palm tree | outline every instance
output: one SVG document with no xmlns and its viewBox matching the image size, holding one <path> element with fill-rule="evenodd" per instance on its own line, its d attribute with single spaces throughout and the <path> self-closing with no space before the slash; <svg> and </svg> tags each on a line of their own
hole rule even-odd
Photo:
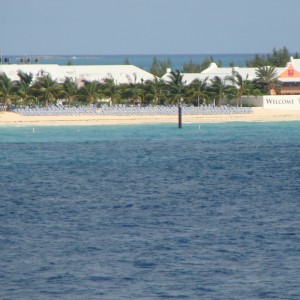
<svg viewBox="0 0 300 300">
<path fill-rule="evenodd" d="M 122 85 L 123 90 L 122 95 L 123 93 L 123 97 L 128 98 L 126 99 L 131 98 L 132 100 L 133 105 L 135 106 L 138 101 L 139 103 L 139 86 L 135 83 L 130 82 L 130 83 Z"/>
<path fill-rule="evenodd" d="M 280 88 L 280 83 L 277 78 L 278 78 L 278 75 L 275 67 L 271 67 L 265 66 L 263 67 L 259 67 L 256 71 L 255 73 L 257 77 L 254 81 L 258 88 L 262 90 L 263 92 L 267 94 L 271 94 L 273 90 L 274 91 L 278 91 Z"/>
<path fill-rule="evenodd" d="M 63 84 L 63 92 L 64 96 L 68 101 L 69 106 L 70 106 L 72 101 L 78 96 L 78 89 L 76 83 L 70 78 L 66 78 L 66 79 Z"/>
<path fill-rule="evenodd" d="M 145 86 L 144 83 L 138 83 L 137 86 L 137 97 L 140 104 L 143 104 L 145 102 L 147 95 L 147 91 Z"/>
<path fill-rule="evenodd" d="M 200 100 L 210 99 L 209 98 L 207 94 L 207 83 L 208 77 L 207 77 L 202 81 L 198 79 L 193 80 L 188 87 L 189 92 L 193 98 L 196 98 L 198 103 L 198 108 L 200 105 Z"/>
<path fill-rule="evenodd" d="M 37 96 L 41 100 L 45 101 L 46 107 L 48 107 L 48 104 L 56 100 L 61 96 L 63 95 L 63 89 L 62 85 L 58 84 L 57 81 L 52 79 L 51 74 L 50 76 L 49 74 L 42 77 L 38 78 L 36 82 L 33 83 L 32 90 L 33 94 Z"/>
<path fill-rule="evenodd" d="M 249 88 L 248 73 L 245 80 L 243 78 L 241 74 L 233 69 L 232 73 L 233 73 L 232 77 L 230 77 L 230 79 L 235 87 L 236 87 L 236 92 L 235 96 L 237 101 L 237 107 L 240 105 L 242 108 L 242 100 L 241 100 L 243 95 L 249 94 Z"/>
<path fill-rule="evenodd" d="M 238 71 L 233 70 L 233 76 L 229 78 L 233 81 L 232 82 L 236 89 L 235 97 L 237 101 L 237 106 L 243 106 L 242 101 L 242 96 L 245 95 L 249 96 L 250 95 L 256 95 L 256 97 L 259 93 L 259 90 L 255 88 L 255 87 L 252 82 L 253 81 L 248 80 L 248 73 L 245 80 L 243 78 L 240 73 L 236 72 Z"/>
<path fill-rule="evenodd" d="M 230 77 L 228 76 L 221 78 L 219 76 L 215 76 L 212 80 L 211 78 L 211 84 L 210 89 L 211 93 L 215 100 L 215 105 L 220 106 L 224 99 L 229 98 L 233 96 L 234 88 L 232 85 L 228 85 L 228 81 L 230 81 Z"/>
<path fill-rule="evenodd" d="M 174 100 L 170 102 L 176 102 L 179 104 L 180 102 L 183 98 L 185 94 L 185 83 L 187 83 L 183 81 L 183 74 L 178 70 L 174 71 L 176 72 L 173 71 L 172 70 L 168 76 L 170 80 L 170 81 L 168 84 L 170 93 Z"/>
<path fill-rule="evenodd" d="M 87 100 L 89 104 L 95 103 L 95 101 L 101 97 L 101 91 L 99 82 L 95 81 L 89 82 L 90 81 L 85 81 L 84 84 L 84 86 L 79 89 L 78 95 L 82 96 L 83 97 Z"/>
<path fill-rule="evenodd" d="M 118 98 L 119 98 L 119 91 L 118 87 L 113 78 L 106 78 L 101 86 L 103 89 L 103 91 L 104 95 L 110 97 L 111 103 L 113 105 L 114 105 L 115 99 Z"/>
<path fill-rule="evenodd" d="M 8 111 L 9 109 L 13 100 L 17 98 L 16 91 L 16 86 L 14 82 L 12 82 L 10 78 L 9 79 L 5 73 L 1 73 L 0 76 L 0 98 L 4 100 L 4 105 L 7 106 Z"/>
<path fill-rule="evenodd" d="M 164 81 L 155 77 L 154 80 L 150 80 L 146 81 L 145 86 L 146 90 L 148 91 L 148 95 L 151 95 L 151 97 L 153 100 L 153 104 L 155 105 L 159 104 L 159 103 L 162 98 L 164 94 L 165 88 L 166 90 L 166 85 Z"/>
<path fill-rule="evenodd" d="M 31 88 L 33 80 L 33 74 L 31 73 L 28 74 L 21 71 L 20 72 L 19 70 L 18 75 L 20 79 L 17 83 L 16 81 L 17 92 L 19 96 L 24 102 L 26 105 L 30 100 L 34 100 L 35 98 L 35 97 L 32 93 L 32 88 Z"/>
</svg>

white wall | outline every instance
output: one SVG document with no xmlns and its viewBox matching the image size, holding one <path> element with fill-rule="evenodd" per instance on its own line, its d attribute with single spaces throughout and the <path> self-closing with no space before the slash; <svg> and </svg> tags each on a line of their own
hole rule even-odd
<svg viewBox="0 0 300 300">
<path fill-rule="evenodd" d="M 256 107 L 263 107 L 263 96 L 256 96 L 258 97 L 252 96 L 242 96 L 242 104 L 245 105 L 250 105 Z"/>
<path fill-rule="evenodd" d="M 256 107 L 260 107 L 272 109 L 293 110 L 300 110 L 300 95 L 271 95 L 269 96 L 261 96 L 257 97 L 253 96 L 246 97 L 242 97 L 243 104 L 245 104 L 252 105 Z"/>
</svg>

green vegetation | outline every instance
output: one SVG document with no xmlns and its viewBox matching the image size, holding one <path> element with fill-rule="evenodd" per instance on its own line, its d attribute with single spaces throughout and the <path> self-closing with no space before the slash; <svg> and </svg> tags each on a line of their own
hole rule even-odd
<svg viewBox="0 0 300 300">
<path fill-rule="evenodd" d="M 202 81 L 197 79 L 187 85 L 183 78 L 182 73 L 178 70 L 171 72 L 167 82 L 155 77 L 154 81 L 138 82 L 131 82 L 117 85 L 112 78 L 107 78 L 102 82 L 92 81 L 94 82 L 85 81 L 82 86 L 78 87 L 74 81 L 68 78 L 63 83 L 59 83 L 52 79 L 50 75 L 45 75 L 32 82 L 32 74 L 19 74 L 21 80 L 17 81 L 11 81 L 4 73 L 0 74 L 0 103 L 9 107 L 11 105 L 38 105 L 47 106 L 55 103 L 59 100 L 63 100 L 66 105 L 87 104 L 101 104 L 102 99 L 108 101 L 112 104 L 143 105 L 151 105 L 176 104 L 180 102 L 196 105 L 214 103 L 217 105 L 226 104 L 230 100 L 245 94 L 254 94 L 257 89 L 261 88 L 261 92 L 266 89 L 266 85 L 259 86 L 259 82 L 253 83 L 245 83 L 240 76 L 240 82 L 230 82 L 229 78 L 222 79 L 217 76 L 211 80 L 206 79 Z"/>
<path fill-rule="evenodd" d="M 215 62 L 213 56 L 209 56 L 211 57 L 205 59 L 200 63 L 196 63 L 191 60 L 183 64 L 183 67 L 182 72 L 185 73 L 199 73 L 206 69 L 210 66 L 211 63 Z M 223 65 L 222 61 L 220 59 L 217 63 L 218 67 L 222 67 Z"/>
<path fill-rule="evenodd" d="M 1 73 L 0 76 L 0 96 L 5 106 L 6 105 L 9 107 L 12 103 L 13 100 L 17 99 L 17 92 L 16 85 L 3 73 Z"/>
<path fill-rule="evenodd" d="M 212 96 L 214 100 L 214 105 L 219 106 L 224 103 L 224 100 L 231 99 L 233 99 L 235 93 L 236 87 L 228 83 L 230 79 L 227 75 L 225 78 L 223 78 L 216 76 L 212 79 L 211 80 L 211 84 L 209 88 L 210 95 Z"/>
<path fill-rule="evenodd" d="M 77 97 L 78 93 L 78 89 L 76 84 L 73 79 L 67 78 L 63 84 L 63 96 L 68 102 L 69 106 L 71 105 L 73 100 Z"/>
<path fill-rule="evenodd" d="M 171 68 L 171 61 L 170 59 L 164 60 L 159 60 L 155 57 L 154 57 L 150 68 L 149 71 L 152 74 L 158 77 L 162 77 L 166 72 L 167 69 L 170 68 Z"/>
<path fill-rule="evenodd" d="M 192 100 L 192 104 L 195 105 L 200 106 L 200 101 L 202 105 L 203 104 L 204 104 L 210 99 L 209 94 L 207 82 L 208 80 L 207 76 L 203 81 L 196 79 L 191 83 L 188 90 L 190 100 L 191 98 Z"/>
<path fill-rule="evenodd" d="M 209 56 L 211 57 L 205 59 L 200 63 L 194 62 L 192 59 L 187 62 L 184 63 L 181 72 L 184 73 L 199 73 L 208 68 L 211 63 L 215 62 L 213 56 Z M 151 65 L 149 71 L 152 74 L 158 77 L 162 77 L 166 72 L 167 69 L 172 67 L 172 63 L 170 59 L 160 60 L 155 57 L 154 57 Z M 217 63 L 218 67 L 222 67 L 223 65 L 222 61 L 220 59 Z"/>
<path fill-rule="evenodd" d="M 44 102 L 46 107 L 50 104 L 48 103 L 54 103 L 58 98 L 63 96 L 63 85 L 58 84 L 50 75 L 45 75 L 45 76 L 38 78 L 34 83 L 31 90 L 32 95 L 41 101 Z"/>
<path fill-rule="evenodd" d="M 129 57 L 126 57 L 123 62 L 124 65 L 130 65 L 131 64 L 128 58 Z"/>
<path fill-rule="evenodd" d="M 260 54 L 255 54 L 254 58 L 250 60 L 246 61 L 246 66 L 249 67 L 261 67 L 266 66 L 281 67 L 285 67 L 288 62 L 289 62 L 290 58 L 291 55 L 286 47 L 282 47 L 284 48 L 278 50 L 274 47 L 273 50 L 271 54 L 262 55 Z M 294 53 L 294 58 L 298 58 L 298 53 Z"/>
<path fill-rule="evenodd" d="M 254 68 L 266 66 L 285 67 L 289 61 L 291 56 L 295 58 L 299 58 L 299 54 L 296 52 L 293 56 L 286 47 L 282 47 L 284 48 L 278 50 L 274 47 L 271 54 L 255 54 L 253 59 L 247 60 L 245 63 L 246 67 L 254 67 Z M 223 66 L 223 62 L 218 59 L 217 63 L 212 55 L 201 62 L 195 62 L 191 59 L 183 64 L 181 72 L 184 73 L 199 73 L 208 68 L 211 63 L 215 62 L 219 68 Z M 166 73 L 166 69 L 171 68 L 172 64 L 171 59 L 163 60 L 159 60 L 154 56 L 149 72 L 156 76 L 161 77 Z M 234 68 L 235 62 L 230 62 L 229 66 Z"/>
<path fill-rule="evenodd" d="M 265 94 L 270 94 L 272 90 L 276 91 L 280 90 L 280 83 L 277 78 L 278 76 L 277 72 L 275 68 L 276 67 L 269 67 L 265 66 L 263 67 L 259 67 L 256 71 L 256 77 L 258 78 L 253 81 L 255 86 Z"/>
</svg>

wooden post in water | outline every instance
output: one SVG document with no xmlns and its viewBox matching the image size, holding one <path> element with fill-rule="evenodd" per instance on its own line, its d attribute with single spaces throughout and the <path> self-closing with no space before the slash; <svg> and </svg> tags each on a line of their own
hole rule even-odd
<svg viewBox="0 0 300 300">
<path fill-rule="evenodd" d="M 182 111 L 181 102 L 179 99 L 178 106 L 178 128 L 182 128 Z"/>
</svg>

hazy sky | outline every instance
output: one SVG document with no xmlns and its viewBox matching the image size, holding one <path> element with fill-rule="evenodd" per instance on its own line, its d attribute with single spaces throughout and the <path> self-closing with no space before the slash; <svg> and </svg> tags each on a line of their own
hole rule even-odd
<svg viewBox="0 0 300 300">
<path fill-rule="evenodd" d="M 0 24 L 0 47 L 4 55 L 65 54 L 191 54 L 256 53 L 271 52 L 273 47 L 280 48 L 285 46 L 293 53 L 300 50 L 299 25 L 300 0 L 287 0 L 283 1 L 275 0 L 0 0 L 1 7 Z"/>
</svg>

